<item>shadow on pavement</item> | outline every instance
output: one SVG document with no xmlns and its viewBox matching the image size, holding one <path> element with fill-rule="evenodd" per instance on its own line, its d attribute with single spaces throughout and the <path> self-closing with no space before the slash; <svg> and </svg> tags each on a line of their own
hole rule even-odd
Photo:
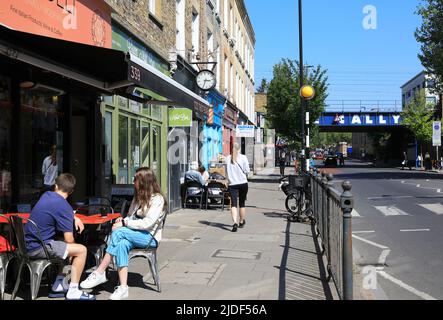
<svg viewBox="0 0 443 320">
<path fill-rule="evenodd" d="M 328 281 L 328 277 L 322 256 L 322 252 L 314 235 L 316 234 L 314 225 L 291 223 L 287 223 L 284 249 L 281 264 L 279 267 L 279 300 L 333 300 L 333 296 Z"/>
<path fill-rule="evenodd" d="M 232 227 L 231 225 L 224 224 L 220 223 L 207 221 L 203 220 L 200 220 L 199 223 L 205 225 L 218 228 L 221 229 L 230 231 Z"/>
</svg>

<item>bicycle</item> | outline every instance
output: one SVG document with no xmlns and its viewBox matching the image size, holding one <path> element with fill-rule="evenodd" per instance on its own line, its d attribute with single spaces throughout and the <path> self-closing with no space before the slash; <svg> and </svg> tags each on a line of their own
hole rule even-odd
<svg viewBox="0 0 443 320">
<path fill-rule="evenodd" d="M 288 182 L 287 178 L 282 179 L 282 183 L 281 188 L 287 196 L 285 201 L 285 205 L 286 209 L 290 214 L 287 219 L 291 222 L 301 222 L 306 218 L 310 220 L 311 222 L 314 221 L 312 206 L 312 196 L 310 188 L 310 176 L 305 176 L 300 175 L 298 176 L 291 176 Z"/>
</svg>

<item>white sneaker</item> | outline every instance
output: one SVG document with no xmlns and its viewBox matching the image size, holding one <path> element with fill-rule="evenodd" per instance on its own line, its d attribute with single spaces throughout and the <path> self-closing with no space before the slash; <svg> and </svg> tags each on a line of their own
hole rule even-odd
<svg viewBox="0 0 443 320">
<path fill-rule="evenodd" d="M 125 287 L 121 286 L 117 286 L 115 289 L 114 293 L 108 298 L 111 300 L 120 300 L 128 298 L 129 294 L 129 290 L 128 286 Z"/>
<path fill-rule="evenodd" d="M 80 287 L 84 289 L 91 289 L 107 281 L 105 273 L 101 274 L 99 272 L 95 271 L 94 271 L 86 279 L 80 283 Z"/>
</svg>

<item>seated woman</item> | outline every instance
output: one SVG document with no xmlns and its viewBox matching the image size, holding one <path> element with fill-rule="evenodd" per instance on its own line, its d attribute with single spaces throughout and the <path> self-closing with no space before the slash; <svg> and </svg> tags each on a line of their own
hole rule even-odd
<svg viewBox="0 0 443 320">
<path fill-rule="evenodd" d="M 80 285 L 83 289 L 90 289 L 107 281 L 105 273 L 106 269 L 114 256 L 117 264 L 120 284 L 115 290 L 109 299 L 116 300 L 127 299 L 129 295 L 127 283 L 128 273 L 129 253 L 132 248 L 145 248 L 149 246 L 156 247 L 161 239 L 161 229 L 156 233 L 155 238 L 149 233 L 157 227 L 163 214 L 167 204 L 160 187 L 156 180 L 154 172 L 148 168 L 141 168 L 136 171 L 134 179 L 134 184 L 135 188 L 134 197 L 128 212 L 128 216 L 124 219 L 118 218 L 112 228 L 113 231 L 107 247 L 105 256 L 96 271 L 92 272 Z"/>
</svg>

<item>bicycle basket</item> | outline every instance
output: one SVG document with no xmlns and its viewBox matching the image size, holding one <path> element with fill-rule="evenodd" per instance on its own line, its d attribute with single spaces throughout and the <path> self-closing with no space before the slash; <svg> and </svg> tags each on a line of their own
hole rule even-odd
<svg viewBox="0 0 443 320">
<path fill-rule="evenodd" d="M 307 189 L 309 185 L 310 181 L 310 176 L 289 176 L 289 185 L 293 188 L 300 188 Z"/>
<path fill-rule="evenodd" d="M 281 186 L 282 191 L 286 194 L 284 195 L 288 195 L 295 192 L 297 190 L 289 184 L 288 184 Z"/>
</svg>

